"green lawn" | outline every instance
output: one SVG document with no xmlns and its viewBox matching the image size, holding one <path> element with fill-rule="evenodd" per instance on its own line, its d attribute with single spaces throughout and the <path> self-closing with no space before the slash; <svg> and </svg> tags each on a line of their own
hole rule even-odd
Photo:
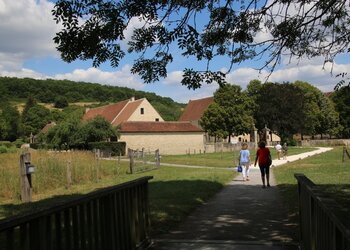
<svg viewBox="0 0 350 250">
<path fill-rule="evenodd" d="M 153 235 L 166 232 L 175 225 L 180 222 L 199 205 L 206 201 L 216 193 L 237 174 L 237 172 L 220 169 L 197 169 L 170 167 L 162 166 L 157 170 L 129 175 L 128 170 L 128 162 L 122 162 L 118 175 L 116 175 L 116 161 L 102 161 L 100 170 L 103 175 L 96 183 L 96 178 L 87 178 L 69 188 L 65 187 L 64 183 L 59 187 L 52 186 L 52 189 L 36 189 L 41 192 L 34 193 L 34 201 L 30 204 L 20 204 L 17 198 L 0 200 L 0 217 L 3 218 L 26 211 L 40 208 L 71 199 L 99 188 L 119 184 L 143 176 L 151 176 L 155 177 L 149 182 L 152 231 Z M 337 194 L 337 199 L 343 203 L 348 202 L 349 191 L 350 171 L 349 161 L 341 165 L 341 149 L 338 148 L 332 152 L 273 169 L 286 201 L 296 206 L 296 182 L 293 177 L 294 172 L 304 172 L 318 184 L 323 184 L 327 191 Z M 237 157 L 237 152 L 225 153 L 172 156 L 162 156 L 162 162 L 219 167 L 235 167 L 234 161 Z M 313 148 L 298 148 L 290 147 L 289 155 L 310 151 Z M 37 172 L 34 178 L 34 187 L 38 177 L 41 173 Z M 90 172 L 87 177 L 93 173 L 93 163 Z M 274 156 L 276 156 L 275 150 L 271 150 Z M 15 162 L 18 157 L 13 157 Z M 253 158 L 256 153 L 252 152 Z M 86 157 L 87 161 L 92 159 Z"/>
<path fill-rule="evenodd" d="M 166 163 L 172 163 L 188 165 L 202 166 L 206 166 L 224 168 L 231 168 L 236 167 L 238 163 L 238 159 L 239 151 L 232 151 L 234 152 L 212 153 L 201 154 L 183 155 L 162 155 L 161 162 Z M 297 147 L 289 147 L 288 151 L 288 155 L 293 155 L 311 151 L 316 148 L 307 147 L 303 148 Z M 271 153 L 273 158 L 277 158 L 277 152 L 272 148 L 270 148 Z M 255 158 L 255 150 L 250 150 L 251 156 L 251 161 L 254 162 Z"/>
<path fill-rule="evenodd" d="M 169 167 L 160 167 L 159 169 L 141 173 L 137 173 L 132 175 L 128 174 L 128 163 L 124 161 L 121 167 L 119 176 L 114 175 L 105 176 L 97 182 L 93 181 L 76 184 L 68 189 L 64 186 L 44 192 L 38 193 L 33 196 L 34 202 L 27 204 L 21 204 L 18 199 L 8 200 L 3 200 L 0 204 L 0 218 L 5 218 L 17 214 L 43 208 L 50 205 L 73 199 L 91 191 L 104 187 L 118 184 L 144 176 L 154 176 L 149 185 L 151 215 L 152 235 L 166 232 L 170 228 L 184 219 L 191 211 L 218 192 L 233 176 L 236 172 L 226 170 L 214 169 L 196 169 Z M 102 164 L 107 172 L 108 167 L 113 174 L 115 166 L 112 161 L 105 161 Z"/>
<path fill-rule="evenodd" d="M 310 179 L 316 184 L 321 186 L 323 190 L 337 201 L 341 205 L 348 208 L 350 207 L 350 159 L 342 163 L 342 147 L 337 147 L 329 152 L 302 160 L 284 165 L 273 169 L 277 182 L 285 201 L 293 214 L 298 210 L 297 197 L 297 183 L 293 173 L 302 173 Z"/>
</svg>

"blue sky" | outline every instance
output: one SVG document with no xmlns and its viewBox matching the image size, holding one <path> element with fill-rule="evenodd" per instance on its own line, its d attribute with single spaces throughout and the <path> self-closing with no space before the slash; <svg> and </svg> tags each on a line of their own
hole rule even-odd
<svg viewBox="0 0 350 250">
<path fill-rule="evenodd" d="M 173 63 L 168 67 L 168 78 L 152 84 L 144 84 L 138 76 L 130 73 L 130 69 L 133 62 L 133 57 L 129 56 L 123 60 L 118 68 L 111 68 L 107 62 L 98 68 L 93 68 L 90 61 L 78 61 L 68 64 L 61 60 L 52 39 L 59 28 L 55 23 L 51 15 L 53 3 L 46 0 L 0 0 L 0 76 L 29 77 L 40 79 L 52 78 L 57 79 L 67 79 L 75 81 L 84 81 L 116 86 L 123 86 L 155 93 L 162 96 L 169 97 L 179 102 L 186 103 L 188 100 L 211 96 L 217 88 L 217 84 L 205 85 L 200 89 L 193 91 L 181 85 L 181 71 L 185 65 L 199 64 L 191 59 L 176 57 Z M 301 80 L 309 82 L 323 91 L 331 91 L 338 79 L 334 77 L 338 72 L 350 71 L 350 59 L 348 55 L 344 55 L 337 58 L 333 66 L 333 76 L 330 71 L 331 65 L 326 65 L 323 70 L 323 58 L 316 58 L 309 60 L 304 60 L 297 63 L 289 63 L 287 58 L 270 77 L 270 81 L 279 82 Z M 244 89 L 251 79 L 258 79 L 264 81 L 268 73 L 264 70 L 261 74 L 255 69 L 261 62 L 254 61 L 235 66 L 227 77 L 228 82 L 240 85 Z M 136 19 L 131 22 L 130 27 L 126 36 L 130 35 L 131 28 L 140 25 Z M 221 69 L 226 66 L 217 62 L 216 67 Z"/>
</svg>

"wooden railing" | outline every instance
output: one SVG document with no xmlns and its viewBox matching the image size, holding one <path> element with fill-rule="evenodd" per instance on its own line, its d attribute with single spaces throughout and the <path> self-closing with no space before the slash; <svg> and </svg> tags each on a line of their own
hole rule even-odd
<svg viewBox="0 0 350 250">
<path fill-rule="evenodd" d="M 310 250 L 350 250 L 350 229 L 349 214 L 347 209 L 341 207 L 333 200 L 323 194 L 319 187 L 302 174 L 295 174 L 295 177 L 298 181 L 299 203 L 300 235 L 301 249 Z"/>
<path fill-rule="evenodd" d="M 22 249 L 31 250 L 77 250 L 81 249 L 100 250 L 144 249 L 150 243 L 149 234 L 148 180 L 153 177 L 144 177 L 139 179 L 115 186 L 99 190 L 62 204 L 29 214 L 5 219 L 0 221 L 0 250 Z"/>
</svg>

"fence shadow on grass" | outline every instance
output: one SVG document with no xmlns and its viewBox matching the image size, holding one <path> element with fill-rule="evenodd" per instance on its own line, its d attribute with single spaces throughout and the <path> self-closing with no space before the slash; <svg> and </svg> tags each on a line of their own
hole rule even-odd
<svg viewBox="0 0 350 250">
<path fill-rule="evenodd" d="M 77 198 L 83 197 L 83 194 L 75 193 L 77 194 L 61 195 L 53 196 L 49 198 L 38 201 L 30 202 L 32 203 L 8 204 L 4 204 L 0 205 L 0 218 L 5 218 L 20 214 L 24 214 L 33 212 L 34 211 L 39 211 L 48 207 L 52 207 L 53 206 L 62 204 L 68 201 L 73 200 Z"/>
<path fill-rule="evenodd" d="M 328 184 L 324 184 L 322 185 L 318 185 L 325 193 L 325 195 L 332 199 L 334 199 L 341 207 L 350 209 L 350 184 L 338 184 L 334 185 Z"/>
<path fill-rule="evenodd" d="M 171 180 L 169 181 L 154 181 L 149 183 L 149 187 L 151 214 L 151 234 L 154 235 L 165 233 L 177 225 L 182 221 L 197 207 L 206 201 L 221 189 L 223 188 L 223 184 L 216 181 L 202 180 Z"/>
</svg>

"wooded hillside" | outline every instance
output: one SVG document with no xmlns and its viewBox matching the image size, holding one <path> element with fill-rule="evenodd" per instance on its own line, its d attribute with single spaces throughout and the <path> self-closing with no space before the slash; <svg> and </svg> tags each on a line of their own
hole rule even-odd
<svg viewBox="0 0 350 250">
<path fill-rule="evenodd" d="M 13 100 L 23 99 L 24 100 L 30 96 L 34 97 L 38 102 L 49 103 L 53 103 L 58 99 L 64 97 L 68 100 L 69 103 L 76 102 L 107 102 L 111 103 L 121 101 L 133 97 L 137 99 L 146 97 L 164 119 L 170 121 L 177 120 L 186 104 L 178 103 L 167 97 L 162 97 L 150 92 L 139 91 L 129 88 L 103 85 L 94 83 L 76 82 L 65 80 L 52 80 L 54 79 L 39 80 L 28 78 L 20 78 L 0 77 L 0 93 L 2 99 Z"/>
</svg>

